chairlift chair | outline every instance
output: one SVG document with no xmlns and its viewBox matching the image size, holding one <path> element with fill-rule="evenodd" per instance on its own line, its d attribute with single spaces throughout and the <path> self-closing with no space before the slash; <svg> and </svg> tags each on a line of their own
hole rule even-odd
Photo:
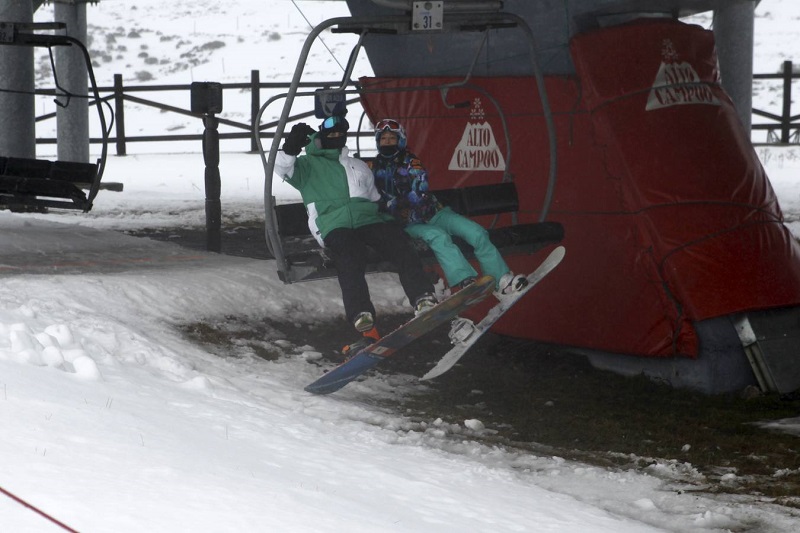
<svg viewBox="0 0 800 533">
<path fill-rule="evenodd" d="M 13 23 L 3 22 L 0 34 L 0 45 L 30 46 L 51 48 L 55 46 L 76 46 L 81 50 L 89 75 L 95 105 L 97 109 L 102 131 L 102 142 L 101 157 L 94 163 L 90 163 L 7 157 L 0 157 L 0 207 L 16 211 L 42 211 L 48 208 L 75 209 L 88 213 L 100 188 L 107 156 L 108 130 L 96 81 L 87 48 L 80 41 L 70 36 L 34 33 L 40 30 L 60 30 L 67 26 L 63 23 Z M 56 78 L 56 87 L 69 97 L 73 96 L 59 87 Z"/>
<path fill-rule="evenodd" d="M 314 92 L 297 92 L 312 44 L 323 31 L 330 28 L 332 32 L 357 34 L 360 38 L 351 53 L 340 86 L 326 92 L 360 96 L 371 93 L 397 89 L 346 89 L 364 39 L 368 34 L 401 35 L 414 32 L 415 12 L 402 15 L 331 18 L 317 25 L 306 38 L 288 91 L 265 102 L 256 117 L 253 129 L 254 141 L 261 156 L 265 174 L 264 194 L 266 243 L 277 264 L 279 276 L 286 284 L 335 276 L 335 268 L 310 235 L 307 226 L 307 214 L 302 204 L 278 205 L 272 191 L 275 161 L 291 112 L 295 98 L 301 96 L 316 96 Z M 485 32 L 491 29 L 521 29 L 530 43 L 531 59 L 549 135 L 550 162 L 547 191 L 538 224 L 516 224 L 503 228 L 489 228 L 493 240 L 503 254 L 517 252 L 524 248 L 529 253 L 563 239 L 563 228 L 559 223 L 546 221 L 556 181 L 556 146 L 555 129 L 542 74 L 538 66 L 532 31 L 525 21 L 515 14 L 483 9 L 470 11 L 466 2 L 444 18 L 439 31 L 446 33 L 469 32 Z M 506 173 L 501 184 L 439 191 L 432 191 L 455 210 L 466 216 L 516 211 L 518 204 L 514 184 Z M 270 150 L 266 154 L 261 142 L 261 117 L 266 107 L 279 99 L 284 99 L 283 108 L 275 130 Z M 462 82 L 407 88 L 403 91 L 439 90 L 445 103 L 450 88 L 467 86 L 474 63 Z M 508 160 L 511 148 L 502 110 L 497 106 L 508 141 Z M 388 265 L 372 263 L 370 271 L 390 270 Z"/>
</svg>

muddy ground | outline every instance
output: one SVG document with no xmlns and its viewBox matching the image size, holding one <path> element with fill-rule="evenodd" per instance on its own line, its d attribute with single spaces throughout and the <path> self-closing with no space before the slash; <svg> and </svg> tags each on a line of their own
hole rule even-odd
<svg viewBox="0 0 800 533">
<path fill-rule="evenodd" d="M 427 420 L 438 417 L 448 420 L 479 419 L 496 433 L 486 439 L 493 444 L 552 454 L 610 468 L 638 470 L 658 461 L 676 461 L 690 464 L 705 477 L 702 482 L 693 481 L 697 491 L 744 494 L 800 509 L 800 436 L 765 430 L 759 423 L 800 416 L 800 395 L 764 395 L 750 390 L 731 395 L 711 396 L 673 389 L 643 377 L 624 377 L 592 368 L 585 358 L 560 348 L 488 334 L 450 372 L 431 382 L 427 392 L 397 401 L 389 406 L 410 419 Z M 233 353 L 244 346 L 269 359 L 279 355 L 264 352 L 262 340 L 268 329 L 275 328 L 297 345 L 310 344 L 336 361 L 340 347 L 353 339 L 339 317 L 311 328 L 268 322 L 249 323 L 238 317 L 228 317 L 225 321 L 212 324 L 186 324 L 185 333 L 197 343 L 213 344 L 215 349 Z M 402 355 L 379 366 L 375 371 L 423 375 L 447 349 L 446 328 L 442 328 L 403 351 Z M 223 253 L 259 258 L 267 258 L 261 226 L 229 228 L 223 232 Z M 136 234 L 173 242 L 190 248 L 205 249 L 206 242 L 204 229 L 190 230 L 150 230 Z M 399 325 L 407 316 L 388 317 L 389 321 Z"/>
</svg>

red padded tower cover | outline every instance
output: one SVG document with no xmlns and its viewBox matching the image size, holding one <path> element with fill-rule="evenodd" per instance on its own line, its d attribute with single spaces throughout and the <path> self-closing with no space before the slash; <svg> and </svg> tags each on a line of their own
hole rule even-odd
<svg viewBox="0 0 800 533">
<path fill-rule="evenodd" d="M 712 32 L 673 20 L 644 20 L 577 35 L 570 44 L 577 77 L 545 79 L 556 129 L 558 170 L 554 198 L 547 218 L 564 224 L 567 256 L 560 266 L 494 328 L 498 333 L 609 352 L 651 356 L 697 356 L 699 348 L 693 322 L 746 310 L 800 305 L 800 248 L 783 224 L 778 202 L 731 102 L 720 86 Z M 500 182 L 506 174 L 513 178 L 520 194 L 519 222 L 537 222 L 545 198 L 550 157 L 547 131 L 536 83 L 532 78 L 479 78 L 441 92 L 441 85 L 462 80 L 438 78 L 410 79 L 364 78 L 363 105 L 373 122 L 386 117 L 399 119 L 407 129 L 410 147 L 429 169 L 433 189 Z M 515 272 L 530 272 L 544 255 L 509 257 L 509 264 Z M 511 224 L 511 215 L 502 215 L 498 224 Z"/>
</svg>

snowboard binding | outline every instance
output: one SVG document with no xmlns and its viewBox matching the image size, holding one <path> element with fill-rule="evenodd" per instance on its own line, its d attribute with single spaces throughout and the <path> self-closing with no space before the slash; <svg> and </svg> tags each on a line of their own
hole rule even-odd
<svg viewBox="0 0 800 533">
<path fill-rule="evenodd" d="M 466 343 L 473 335 L 477 330 L 473 321 L 465 318 L 457 317 L 451 324 L 451 328 L 448 335 L 452 344 L 457 345 Z"/>
</svg>

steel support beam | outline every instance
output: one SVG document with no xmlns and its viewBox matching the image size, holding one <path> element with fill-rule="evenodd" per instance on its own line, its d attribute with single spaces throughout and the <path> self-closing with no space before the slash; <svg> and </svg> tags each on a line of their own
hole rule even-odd
<svg viewBox="0 0 800 533">
<path fill-rule="evenodd" d="M 751 129 L 752 119 L 753 64 L 755 0 L 730 0 L 714 11 L 714 23 L 713 28 L 717 49 L 723 88 L 730 96 L 736 108 L 741 121 L 749 137 Z"/>
<path fill-rule="evenodd" d="M 61 102 L 57 109 L 57 152 L 59 160 L 87 163 L 89 158 L 88 79 L 87 67 L 81 50 L 74 46 L 60 46 L 55 48 L 55 57 L 57 76 L 60 87 L 72 96 L 58 96 L 57 101 Z M 64 2 L 55 1 L 54 6 L 54 21 L 66 23 L 66 30 L 64 34 L 78 40 L 83 43 L 87 42 L 86 2 Z"/>
<path fill-rule="evenodd" d="M 32 47 L 25 46 L 3 45 L 0 48 L 0 155 L 8 157 L 35 158 L 35 101 L 33 92 L 35 87 L 34 68 L 34 51 Z M 33 23 L 32 0 L 0 0 L 0 22 L 15 23 Z"/>
</svg>

